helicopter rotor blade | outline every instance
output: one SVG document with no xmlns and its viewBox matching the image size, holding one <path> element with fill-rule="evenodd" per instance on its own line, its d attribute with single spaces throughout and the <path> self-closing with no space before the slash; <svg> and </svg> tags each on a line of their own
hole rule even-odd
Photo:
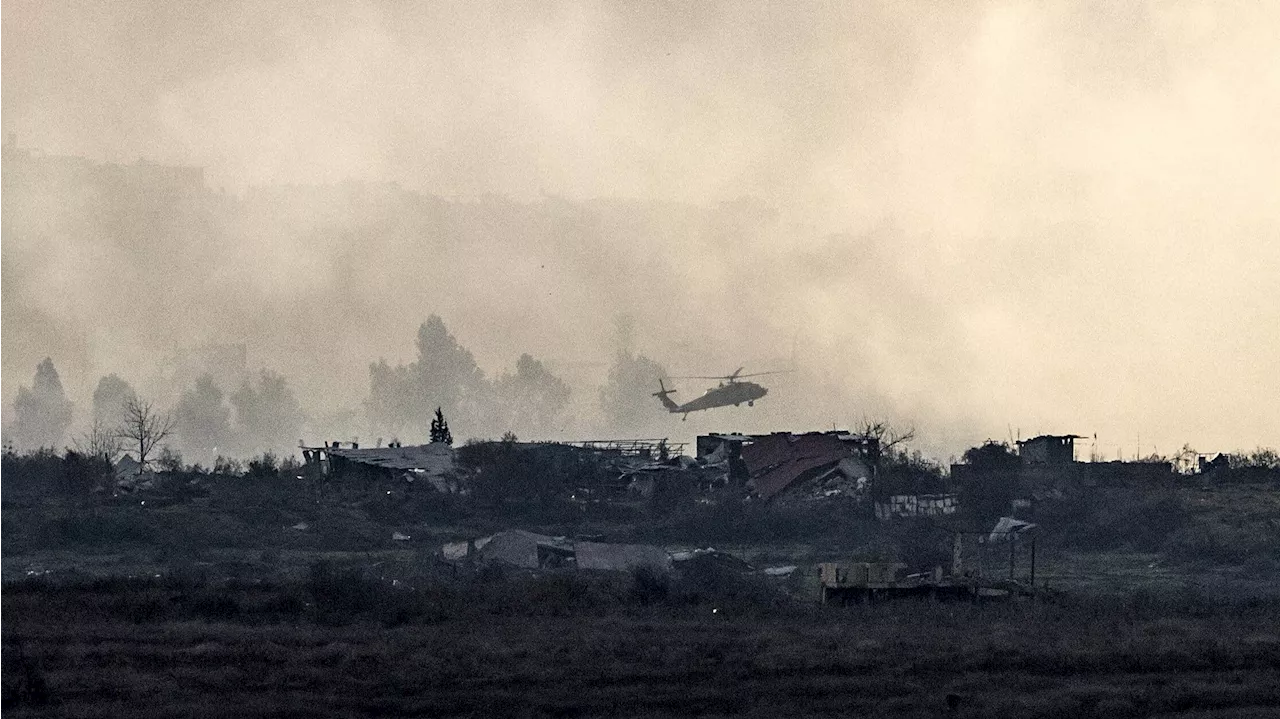
<svg viewBox="0 0 1280 719">
<path fill-rule="evenodd" d="M 740 368 L 730 375 L 710 376 L 671 376 L 670 379 L 701 379 L 724 380 L 732 382 L 743 378 L 775 374 L 792 373 L 796 370 L 782 370 L 743 374 L 741 372 L 743 368 Z"/>
</svg>

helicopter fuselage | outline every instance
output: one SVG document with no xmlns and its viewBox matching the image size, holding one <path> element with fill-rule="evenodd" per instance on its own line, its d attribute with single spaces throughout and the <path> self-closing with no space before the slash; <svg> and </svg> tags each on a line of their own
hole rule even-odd
<svg viewBox="0 0 1280 719">
<path fill-rule="evenodd" d="M 692 412 L 727 406 L 735 406 L 745 402 L 750 405 L 767 394 L 768 390 L 757 383 L 737 381 L 727 383 L 708 390 L 701 396 L 683 404 L 668 408 L 669 412 L 685 414 Z"/>
</svg>

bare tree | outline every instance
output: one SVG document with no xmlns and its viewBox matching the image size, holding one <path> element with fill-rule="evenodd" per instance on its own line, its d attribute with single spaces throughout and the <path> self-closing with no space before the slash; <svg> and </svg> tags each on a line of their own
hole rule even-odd
<svg viewBox="0 0 1280 719">
<path fill-rule="evenodd" d="M 124 404 L 124 422 L 119 433 L 120 438 L 129 442 L 131 448 L 136 447 L 138 452 L 139 474 L 145 469 L 148 461 L 147 456 L 153 452 L 157 445 L 172 433 L 175 423 L 171 415 L 158 412 L 151 403 L 131 396 Z"/>
<path fill-rule="evenodd" d="M 122 434 L 117 430 L 112 430 L 102 418 L 96 417 L 93 422 L 88 432 L 78 438 L 74 442 L 76 449 L 83 454 L 96 458 L 101 459 L 110 464 L 114 464 L 119 457 L 123 450 Z"/>
<path fill-rule="evenodd" d="M 903 430 L 895 428 L 888 422 L 883 420 L 875 421 L 864 418 L 862 427 L 856 434 L 863 438 L 877 440 L 882 453 L 889 454 L 900 446 L 908 443 L 915 439 L 916 433 L 914 426 Z"/>
</svg>

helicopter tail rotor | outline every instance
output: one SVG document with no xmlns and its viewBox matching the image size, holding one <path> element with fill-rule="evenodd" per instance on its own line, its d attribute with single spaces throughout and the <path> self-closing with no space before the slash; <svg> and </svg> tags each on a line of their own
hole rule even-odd
<svg viewBox="0 0 1280 719">
<path fill-rule="evenodd" d="M 673 412 L 677 410 L 678 406 L 674 401 L 670 399 L 668 395 L 676 393 L 676 389 L 666 389 L 663 380 L 659 378 L 660 391 L 651 394 L 652 396 L 659 397 L 664 407 Z"/>
</svg>

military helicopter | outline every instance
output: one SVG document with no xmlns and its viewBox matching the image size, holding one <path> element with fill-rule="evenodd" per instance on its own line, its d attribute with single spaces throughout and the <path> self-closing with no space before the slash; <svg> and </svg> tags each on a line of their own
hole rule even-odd
<svg viewBox="0 0 1280 719">
<path fill-rule="evenodd" d="M 790 372 L 794 370 L 775 371 L 747 374 L 741 374 L 744 368 L 740 367 L 728 376 L 692 376 L 674 377 L 674 379 L 715 379 L 720 381 L 717 387 L 709 389 L 701 396 L 681 405 L 670 399 L 668 395 L 675 393 L 676 389 L 667 389 L 663 380 L 659 379 L 660 390 L 652 395 L 659 398 L 665 408 L 671 413 L 683 414 L 682 421 L 686 420 L 690 412 L 728 406 L 737 406 L 744 402 L 749 406 L 754 406 L 754 401 L 765 396 L 769 390 L 756 383 L 740 381 L 745 378 Z"/>
</svg>

